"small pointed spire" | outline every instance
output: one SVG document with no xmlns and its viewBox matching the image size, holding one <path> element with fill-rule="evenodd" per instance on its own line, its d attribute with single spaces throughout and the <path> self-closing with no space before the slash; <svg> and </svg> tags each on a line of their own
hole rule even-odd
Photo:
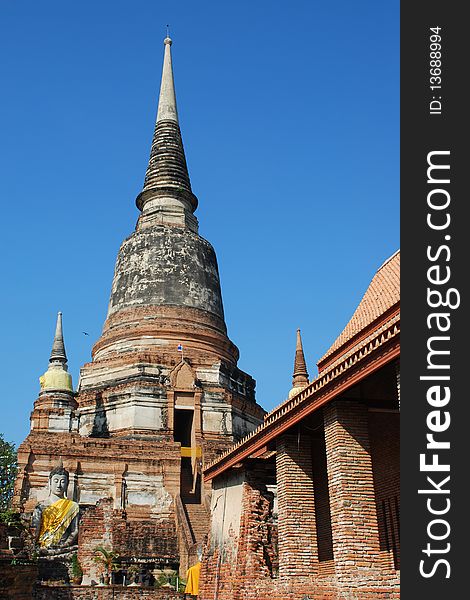
<svg viewBox="0 0 470 600">
<path fill-rule="evenodd" d="M 309 382 L 308 375 L 301 337 L 300 329 L 297 329 L 296 340 L 296 347 L 292 385 L 292 389 L 289 393 L 289 397 L 291 397 L 307 386 Z"/>
<path fill-rule="evenodd" d="M 42 392 L 53 390 L 71 392 L 73 391 L 71 375 L 68 373 L 67 358 L 63 336 L 62 323 L 62 313 L 58 312 L 55 334 L 50 357 L 48 369 L 39 379 Z"/>
<path fill-rule="evenodd" d="M 62 312 L 58 312 L 55 334 L 50 358 L 49 362 L 58 362 L 66 363 L 67 359 L 64 342 L 63 336 L 62 321 Z"/>
</svg>

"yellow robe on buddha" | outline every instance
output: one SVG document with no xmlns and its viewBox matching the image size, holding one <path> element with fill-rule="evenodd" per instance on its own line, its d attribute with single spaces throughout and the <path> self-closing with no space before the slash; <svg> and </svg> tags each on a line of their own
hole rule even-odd
<svg viewBox="0 0 470 600">
<path fill-rule="evenodd" d="M 188 569 L 187 574 L 187 582 L 185 590 L 185 594 L 198 595 L 199 583 L 199 579 L 201 567 L 201 563 L 199 562 L 193 566 Z"/>
<path fill-rule="evenodd" d="M 57 545 L 68 527 L 79 511 L 79 505 L 71 500 L 65 498 L 57 501 L 43 509 L 41 517 L 41 524 L 38 542 L 41 547 L 48 547 L 52 545 Z"/>
</svg>

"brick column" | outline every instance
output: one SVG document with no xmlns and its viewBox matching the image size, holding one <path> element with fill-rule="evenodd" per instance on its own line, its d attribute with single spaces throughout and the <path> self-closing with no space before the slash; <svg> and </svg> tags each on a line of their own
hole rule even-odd
<svg viewBox="0 0 470 600">
<path fill-rule="evenodd" d="M 124 498 L 125 484 L 126 486 L 124 475 L 127 469 L 127 464 L 118 462 L 113 464 L 114 470 L 114 477 L 115 491 L 114 508 L 119 510 L 125 509 L 125 502 L 123 502 Z"/>
<path fill-rule="evenodd" d="M 336 401 L 327 406 L 324 411 L 326 449 L 335 568 L 339 582 L 343 584 L 361 579 L 369 579 L 372 575 L 370 569 L 378 568 L 379 548 L 379 540 L 368 427 L 368 414 L 366 405 L 351 401 Z"/>
<path fill-rule="evenodd" d="M 175 399 L 175 395 L 173 390 L 167 390 L 167 399 L 168 413 L 167 426 L 173 436 L 174 433 L 174 419 Z"/>
<path fill-rule="evenodd" d="M 318 555 L 314 498 L 311 439 L 306 434 L 296 435 L 290 435 L 286 434 L 277 439 L 276 467 L 278 506 L 278 533 L 279 577 L 306 577 L 318 571 Z"/>
<path fill-rule="evenodd" d="M 202 416 L 201 405 L 202 391 L 196 390 L 194 394 L 194 418 L 196 439 L 199 443 L 201 438 L 202 430 Z"/>
</svg>

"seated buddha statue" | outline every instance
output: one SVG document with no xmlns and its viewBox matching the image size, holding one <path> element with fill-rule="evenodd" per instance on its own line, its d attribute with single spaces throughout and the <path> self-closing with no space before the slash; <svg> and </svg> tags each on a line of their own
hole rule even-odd
<svg viewBox="0 0 470 600">
<path fill-rule="evenodd" d="M 51 470 L 49 477 L 49 494 L 46 500 L 36 506 L 33 514 L 32 525 L 36 532 L 36 542 L 40 550 L 40 554 L 55 554 L 72 550 L 78 536 L 78 526 L 79 504 L 66 497 L 69 480 L 69 473 L 61 464 Z"/>
</svg>

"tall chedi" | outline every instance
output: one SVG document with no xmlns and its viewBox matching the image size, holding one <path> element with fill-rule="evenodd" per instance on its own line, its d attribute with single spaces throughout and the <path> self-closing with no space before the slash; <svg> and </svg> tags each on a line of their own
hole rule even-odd
<svg viewBox="0 0 470 600">
<path fill-rule="evenodd" d="M 96 424 L 96 394 L 100 390 L 100 407 L 106 414 L 106 433 L 143 438 L 150 435 L 157 439 L 177 439 L 187 447 L 199 444 L 196 438 L 203 436 L 207 444 L 212 439 L 229 443 L 245 434 L 256 425 L 262 414 L 254 399 L 254 380 L 237 369 L 238 350 L 227 336 L 216 257 L 212 246 L 198 234 L 198 224 L 194 213 L 198 201 L 192 191 L 179 127 L 171 58 L 171 39 L 167 37 L 164 42 L 165 50 L 162 79 L 154 137 L 142 192 L 137 196 L 137 206 L 141 212 L 135 231 L 122 245 L 117 259 L 108 312 L 102 335 L 93 348 L 93 362 L 82 369 L 80 380 L 80 432 L 88 436 Z"/>
<path fill-rule="evenodd" d="M 208 522 L 205 506 L 210 489 L 203 486 L 201 475 L 202 466 L 261 423 L 264 412 L 254 399 L 255 380 L 237 368 L 238 350 L 227 336 L 216 257 L 212 246 L 198 234 L 198 223 L 194 213 L 199 203 L 191 188 L 178 119 L 171 55 L 171 38 L 164 39 L 164 63 L 155 129 L 143 188 L 136 201 L 140 215 L 134 232 L 123 242 L 117 258 L 108 312 L 101 336 L 92 349 L 92 361 L 81 369 L 78 393 L 71 396 L 70 429 L 59 433 L 50 428 L 33 429 L 20 448 L 21 461 L 17 489 L 18 501 L 25 512 L 32 511 L 34 500 L 44 494 L 48 473 L 59 451 L 72 483 L 71 491 L 83 514 L 79 536 L 79 556 L 87 569 L 93 570 L 92 558 L 88 556 L 90 526 L 86 524 L 101 510 L 99 520 L 123 561 L 128 557 L 140 558 L 148 565 L 179 565 L 183 571 L 195 557 L 195 549 L 204 536 Z M 94 531 L 95 541 L 102 542 L 99 532 Z"/>
</svg>

